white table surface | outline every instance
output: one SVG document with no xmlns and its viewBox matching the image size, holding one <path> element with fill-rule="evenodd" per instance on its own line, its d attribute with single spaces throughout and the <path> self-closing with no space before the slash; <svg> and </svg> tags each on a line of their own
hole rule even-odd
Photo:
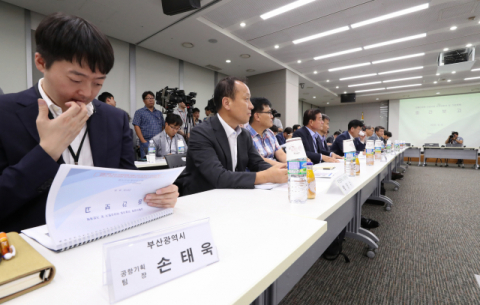
<svg viewBox="0 0 480 305">
<path fill-rule="evenodd" d="M 156 159 L 155 163 L 148 163 L 145 161 L 136 161 L 134 162 L 136 167 L 139 168 L 146 168 L 151 167 L 166 166 L 167 164 L 166 159 L 163 157 L 156 157 Z"/>
<path fill-rule="evenodd" d="M 102 283 L 102 264 L 103 244 L 128 237 L 169 227 L 210 216 L 212 232 L 219 254 L 219 262 L 154 288 L 122 301 L 117 304 L 149 304 L 153 303 L 170 304 L 249 304 L 259 295 L 316 241 L 327 229 L 326 222 L 259 209 L 251 210 L 242 206 L 235 207 L 228 204 L 228 197 L 223 199 L 227 201 L 212 205 L 196 196 L 181 197 L 174 214 L 109 237 L 60 253 L 54 253 L 27 237 L 22 235 L 34 248 L 56 266 L 57 274 L 51 284 L 12 300 L 10 304 L 108 304 L 107 288 Z M 189 209 L 193 204 L 198 208 L 193 211 Z"/>
</svg>

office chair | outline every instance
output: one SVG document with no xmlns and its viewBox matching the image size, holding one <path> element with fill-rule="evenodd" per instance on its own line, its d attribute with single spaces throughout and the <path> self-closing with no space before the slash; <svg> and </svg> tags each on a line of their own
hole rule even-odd
<svg viewBox="0 0 480 305">
<path fill-rule="evenodd" d="M 166 155 L 165 157 L 167 164 L 169 168 L 174 168 L 186 166 L 186 154 L 174 154 L 170 155 Z"/>
</svg>

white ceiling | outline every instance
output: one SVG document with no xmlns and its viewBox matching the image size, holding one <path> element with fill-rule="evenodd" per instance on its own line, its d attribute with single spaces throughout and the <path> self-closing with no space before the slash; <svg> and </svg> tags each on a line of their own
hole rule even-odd
<svg viewBox="0 0 480 305">
<path fill-rule="evenodd" d="M 287 68 L 299 74 L 306 88 L 300 90 L 300 97 L 313 104 L 325 106 L 339 105 L 339 93 L 412 84 L 422 84 L 418 87 L 358 93 L 357 103 L 413 97 L 466 93 L 480 92 L 480 81 L 464 81 L 465 77 L 480 76 L 480 72 L 465 71 L 454 74 L 436 76 L 438 53 L 447 47 L 451 50 L 471 43 L 475 46 L 480 45 L 480 2 L 472 0 L 432 0 L 428 9 L 295 45 L 293 40 L 344 26 L 429 2 L 428 0 L 318 0 L 291 11 L 267 20 L 262 20 L 259 15 L 294 1 L 290 0 L 223 0 L 183 20 L 189 13 L 173 16 L 167 16 L 163 14 L 160 0 L 3 0 L 45 15 L 59 10 L 83 17 L 93 22 L 109 36 L 135 44 L 143 41 L 140 46 L 202 66 L 211 65 L 221 68 L 220 73 L 241 76 L 247 76 Z M 426 33 L 428 37 L 314 61 L 313 57 L 422 33 Z M 328 69 L 406 55 L 425 52 L 425 56 L 331 72 Z M 424 66 L 419 70 L 341 81 L 339 78 L 402 69 L 416 66 Z M 385 84 L 369 85 L 349 88 L 348 85 L 381 81 L 422 75 L 422 78 Z M 196 46 L 190 50 L 180 45 L 184 42 L 191 42 Z M 249 59 L 241 59 L 240 54 L 251 54 Z M 217 44 L 208 43 L 208 39 L 217 39 Z M 449 30 L 454 24 L 459 28 L 454 31 Z M 202 5 L 208 4 L 212 0 L 203 0 Z M 246 69 L 252 69 L 256 72 L 247 73 Z M 245 21 L 245 28 L 239 25 Z M 473 68 L 480 67 L 477 62 Z M 474 20 L 467 19 L 477 16 Z"/>
</svg>

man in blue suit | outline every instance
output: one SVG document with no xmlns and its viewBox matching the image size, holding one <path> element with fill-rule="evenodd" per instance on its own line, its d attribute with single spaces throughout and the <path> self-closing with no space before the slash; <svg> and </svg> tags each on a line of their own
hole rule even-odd
<svg viewBox="0 0 480 305">
<path fill-rule="evenodd" d="M 303 143 L 307 157 L 315 164 L 322 162 L 333 162 L 331 163 L 340 162 L 336 159 L 341 158 L 334 153 L 331 153 L 328 149 L 322 147 L 322 141 L 319 132 L 323 127 L 324 122 L 321 114 L 320 109 L 309 109 L 304 112 L 303 121 L 303 127 L 298 129 L 294 132 L 293 137 L 300 137 Z"/>
<path fill-rule="evenodd" d="M 363 136 L 363 140 L 360 139 L 359 136 L 361 130 L 364 125 L 362 121 L 358 120 L 351 120 L 348 125 L 348 130 L 338 135 L 334 142 L 330 148 L 330 150 L 340 156 L 344 156 L 343 145 L 343 141 L 346 140 L 352 139 L 354 143 L 357 152 L 364 151 L 365 149 L 365 136 Z"/>
<path fill-rule="evenodd" d="M 135 169 L 132 138 L 127 115 L 124 111 L 109 106 L 94 99 L 102 87 L 104 81 L 114 62 L 113 50 L 106 36 L 93 25 L 78 17 L 57 13 L 45 18 L 38 27 L 35 35 L 37 50 L 35 54 L 35 65 L 45 76 L 35 86 L 22 92 L 0 96 L 0 231 L 16 231 L 45 224 L 45 209 L 49 188 L 59 168 L 62 163 L 112 168 Z M 178 196 L 177 187 L 172 185 L 159 190 L 154 194 L 146 194 L 144 199 L 150 206 L 163 207 L 174 207 Z"/>
</svg>

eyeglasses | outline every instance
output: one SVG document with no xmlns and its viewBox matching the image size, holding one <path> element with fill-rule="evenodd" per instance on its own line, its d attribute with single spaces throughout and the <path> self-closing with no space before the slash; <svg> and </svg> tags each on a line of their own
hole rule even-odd
<svg viewBox="0 0 480 305">
<path fill-rule="evenodd" d="M 267 111 L 269 112 L 256 112 L 259 113 L 265 113 L 271 115 L 273 115 L 272 111 Z"/>
<path fill-rule="evenodd" d="M 180 130 L 181 126 L 176 126 L 178 127 L 171 126 L 169 125 L 170 128 L 177 131 Z"/>
<path fill-rule="evenodd" d="M 150 97 L 148 97 L 144 99 L 148 100 L 153 100 L 156 98 Z"/>
</svg>

